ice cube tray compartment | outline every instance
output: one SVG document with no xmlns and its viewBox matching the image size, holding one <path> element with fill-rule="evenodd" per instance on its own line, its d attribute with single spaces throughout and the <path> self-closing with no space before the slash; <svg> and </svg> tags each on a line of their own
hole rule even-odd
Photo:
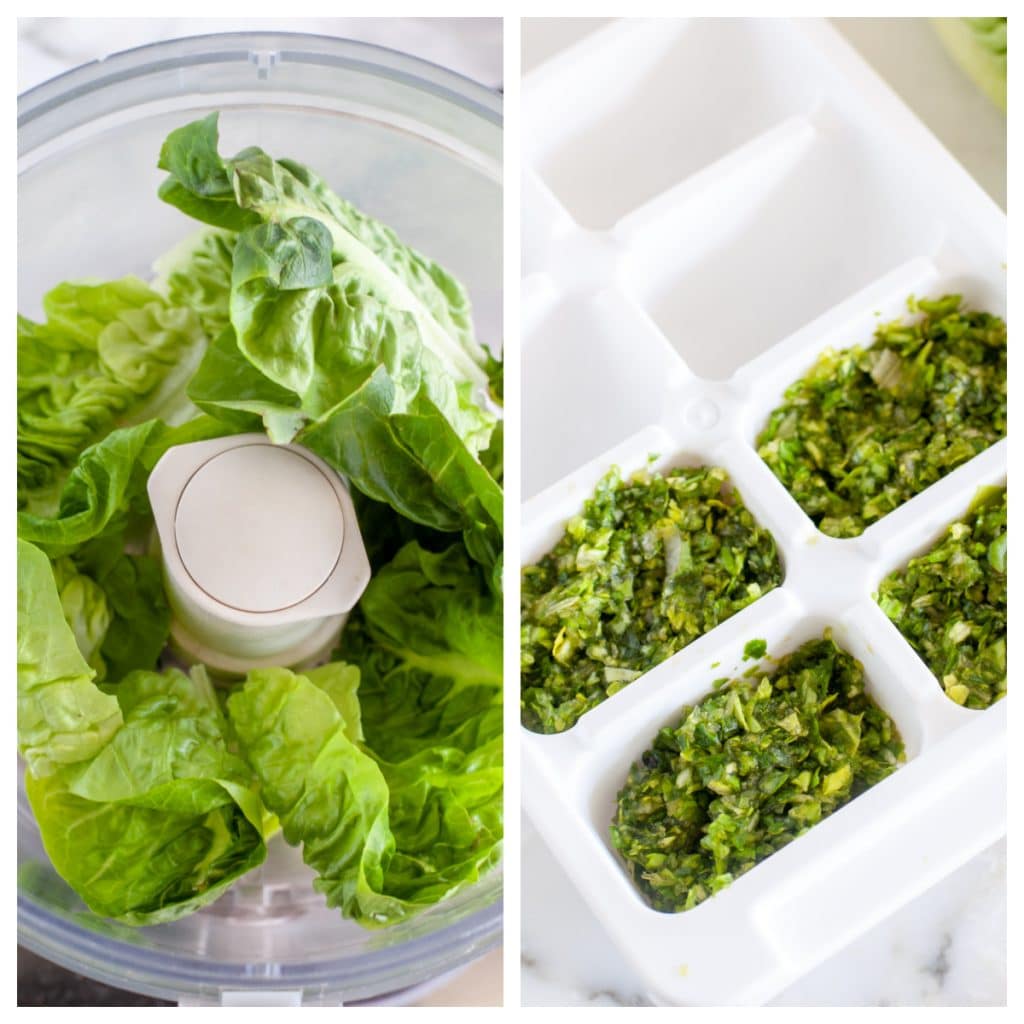
<svg viewBox="0 0 1024 1024">
<path fill-rule="evenodd" d="M 810 53 L 792 35 L 770 21 L 750 20 L 734 24 L 717 18 L 667 21 L 640 21 L 608 27 L 536 72 L 524 97 L 524 118 L 537 127 L 524 137 L 531 161 L 581 225 L 590 229 L 606 229 L 628 212 L 791 114 L 814 108 L 819 90 L 801 72 Z M 788 66 L 783 76 L 774 65 L 781 61 Z"/>
<path fill-rule="evenodd" d="M 1005 217 L 825 22 L 733 19 L 616 23 L 578 42 L 524 80 L 523 491 L 521 561 L 528 565 L 549 551 L 607 470 L 679 465 L 722 465 L 754 517 L 775 537 L 784 573 L 783 583 L 584 715 L 570 730 L 550 737 L 521 730 L 525 808 L 657 1001 L 697 1004 L 762 1001 L 997 838 L 1005 827 L 1006 705 L 972 712 L 956 705 L 873 599 L 881 578 L 933 544 L 967 509 L 978 488 L 1005 482 L 1008 444 L 1002 440 L 850 540 L 823 536 L 755 452 L 756 437 L 788 386 L 806 373 L 825 349 L 871 344 L 876 324 L 905 315 L 907 297 L 958 291 L 974 307 L 1005 314 Z M 771 657 L 784 654 L 826 628 L 863 665 L 870 692 L 895 721 L 907 747 L 907 764 L 691 912 L 663 915 L 646 905 L 607 837 L 616 793 L 658 729 L 711 690 L 715 678 L 742 675 L 745 642 L 764 637 Z M 726 84 L 702 91 L 711 43 L 743 90 Z M 653 111 L 662 135 L 644 130 L 644 111 Z M 673 123 L 689 125 L 690 138 L 667 131 Z"/>
</svg>

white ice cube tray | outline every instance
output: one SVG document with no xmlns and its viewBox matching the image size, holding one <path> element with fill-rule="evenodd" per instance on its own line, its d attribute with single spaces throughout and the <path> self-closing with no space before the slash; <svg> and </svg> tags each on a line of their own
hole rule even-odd
<svg viewBox="0 0 1024 1024">
<path fill-rule="evenodd" d="M 560 53 L 525 78 L 523 86 L 523 459 L 522 564 L 541 559 L 611 465 L 628 475 L 657 453 L 656 467 L 722 465 L 756 519 L 773 533 L 784 568 L 784 583 L 598 706 L 564 734 L 545 736 L 521 730 L 523 799 L 526 811 L 657 1002 L 702 1005 L 763 1002 L 1004 834 L 1006 813 L 1006 701 L 982 712 L 958 707 L 872 599 L 881 578 L 930 546 L 966 511 L 979 487 L 1006 482 L 1007 442 L 999 442 L 851 540 L 822 535 L 756 453 L 754 440 L 788 385 L 806 372 L 824 349 L 870 344 L 876 323 L 905 315 L 905 298 L 959 292 L 972 307 L 1006 315 L 1005 215 L 825 21 L 698 20 L 617 22 Z M 617 790 L 659 729 L 709 692 L 715 679 L 742 674 L 745 642 L 764 637 L 771 658 L 783 655 L 826 629 L 863 664 L 871 695 L 894 719 L 906 743 L 907 764 L 694 910 L 670 915 L 650 909 L 608 839 Z"/>
</svg>

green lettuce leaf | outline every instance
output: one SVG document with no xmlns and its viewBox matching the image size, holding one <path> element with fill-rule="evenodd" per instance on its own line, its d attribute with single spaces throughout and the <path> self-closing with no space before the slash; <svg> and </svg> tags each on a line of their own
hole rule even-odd
<svg viewBox="0 0 1024 1024">
<path fill-rule="evenodd" d="M 102 679 L 106 672 L 106 665 L 100 652 L 113 617 L 104 590 L 92 579 L 78 571 L 72 559 L 63 558 L 53 562 L 52 569 L 65 621 L 72 631 L 77 647 L 97 679 Z"/>
<path fill-rule="evenodd" d="M 82 454 L 61 492 L 57 514 L 48 516 L 23 511 L 18 513 L 18 534 L 55 557 L 72 552 L 81 544 L 126 528 L 134 514 L 149 517 L 146 483 L 149 474 L 165 452 L 173 446 L 224 436 L 233 432 L 230 426 L 208 417 L 199 417 L 174 428 L 156 419 L 113 432 Z"/>
<path fill-rule="evenodd" d="M 396 849 L 386 866 L 384 889 L 408 915 L 474 882 L 500 860 L 502 837 L 502 605 L 458 544 L 435 554 L 411 542 L 373 578 L 350 625 L 343 632 L 340 656 L 358 665 L 362 673 L 359 694 L 366 748 L 378 762 L 389 790 L 389 821 Z"/>
<path fill-rule="evenodd" d="M 101 692 L 92 681 L 95 673 L 81 653 L 74 633 L 67 622 L 49 560 L 38 548 L 19 539 L 18 544 L 18 629 L 17 722 L 19 751 L 37 777 L 51 775 L 61 765 L 83 761 L 95 755 L 121 725 L 122 715 L 116 699 Z"/>
<path fill-rule="evenodd" d="M 359 697 L 367 746 L 382 759 L 396 764 L 439 745 L 453 747 L 470 754 L 501 734 L 502 704 L 502 619 L 500 598 L 491 593 L 459 544 L 437 553 L 410 542 L 371 581 L 356 612 L 342 635 L 338 657 L 359 667 L 361 675 Z"/>
<path fill-rule="evenodd" d="M 100 284 L 60 284 L 44 297 L 45 324 L 18 317 L 18 505 L 36 512 L 51 512 L 64 479 L 82 451 L 117 427 L 159 416 L 178 422 L 196 412 L 183 393 L 184 385 L 198 365 L 207 340 L 197 316 L 189 309 L 171 305 L 135 277 Z"/>
<path fill-rule="evenodd" d="M 47 852 L 56 870 L 95 913 L 132 925 L 150 925 L 176 920 L 214 901 L 241 876 L 263 862 L 266 851 L 260 832 L 234 805 L 220 805 L 201 815 L 177 813 L 166 809 L 81 799 L 69 791 L 61 775 L 39 779 L 28 773 L 25 785 Z"/>
<path fill-rule="evenodd" d="M 259 778 L 263 802 L 278 816 L 285 839 L 292 845 L 302 845 L 304 859 L 319 875 L 314 885 L 327 896 L 327 903 L 363 923 L 387 923 L 401 916 L 382 893 L 384 865 L 393 855 L 394 841 L 388 826 L 388 789 L 378 765 L 349 737 L 349 729 L 331 696 L 302 675 L 283 669 L 267 669 L 250 672 L 244 686 L 232 693 L 227 702 L 228 713 L 246 757 Z"/>
<path fill-rule="evenodd" d="M 314 885 L 347 916 L 371 927 L 400 921 L 473 883 L 501 857 L 502 828 L 501 604 L 458 544 L 437 555 L 410 543 L 370 584 L 355 623 L 345 631 L 345 650 L 359 660 L 364 673 L 340 661 L 300 676 L 283 669 L 254 671 L 228 701 L 229 714 L 246 756 L 259 777 L 266 805 L 279 817 L 287 842 L 302 846 L 304 859 L 319 875 Z M 352 725 L 357 685 L 364 743 Z"/>
<path fill-rule="evenodd" d="M 92 759 L 71 765 L 45 779 L 28 772 L 26 786 L 45 847 L 55 867 L 94 912 L 131 924 L 151 924 L 174 920 L 215 900 L 239 877 L 264 860 L 263 807 L 254 790 L 251 769 L 228 748 L 229 730 L 201 667 L 188 676 L 178 671 L 132 673 L 116 686 L 116 698 L 124 721 Z"/>
<path fill-rule="evenodd" d="M 75 587 L 90 598 L 93 617 L 88 625 L 74 607 L 73 593 L 67 598 L 68 619 L 98 677 L 117 680 L 134 669 L 153 669 L 170 633 L 170 612 L 164 590 L 160 562 L 156 555 L 129 552 L 129 546 L 146 544 L 152 521 L 145 482 L 159 458 L 172 446 L 224 435 L 232 430 L 230 426 L 207 417 L 200 417 L 173 428 L 158 420 L 116 430 L 84 452 L 65 483 L 55 516 L 37 515 L 25 510 L 18 513 L 18 535 L 58 562 L 62 583 L 75 579 Z M 107 620 L 101 636 L 98 626 L 102 617 Z M 101 595 L 104 609 L 97 607 Z"/>
<path fill-rule="evenodd" d="M 274 442 L 300 441 L 324 457 L 359 490 L 418 523 L 443 532 L 464 531 L 471 554 L 490 568 L 497 564 L 501 529 L 501 490 L 477 456 L 488 448 L 496 419 L 483 397 L 501 367 L 474 339 L 467 295 L 443 269 L 402 244 L 392 231 L 337 197 L 313 173 L 290 161 L 275 161 L 258 149 L 247 149 L 233 159 L 219 158 L 216 115 L 171 132 L 161 152 L 161 167 L 171 172 L 160 195 L 199 220 L 238 231 L 232 256 L 228 328 L 220 333 L 189 386 L 189 396 L 200 408 L 242 430 L 263 427 Z M 233 201 L 236 211 L 257 218 L 239 226 L 224 219 Z"/>
<path fill-rule="evenodd" d="M 329 416 L 303 431 L 300 441 L 344 474 L 366 496 L 392 506 L 401 516 L 439 531 L 462 531 L 470 554 L 484 566 L 495 567 L 501 557 L 503 525 L 503 492 L 481 463 L 459 442 L 449 424 L 429 398 L 419 394 L 407 414 L 389 415 L 393 387 L 387 373 L 379 367 L 358 391 L 334 409 Z"/>
<path fill-rule="evenodd" d="M 209 224 L 234 230 L 316 220 L 330 233 L 331 258 L 339 274 L 355 272 L 362 276 L 372 293 L 387 306 L 408 312 L 416 322 L 425 345 L 449 366 L 454 376 L 485 386 L 487 353 L 473 338 L 469 300 L 460 284 L 438 265 L 401 243 L 393 231 L 334 194 L 313 172 L 289 160 L 276 161 L 259 148 L 249 147 L 232 159 L 220 157 L 217 113 L 169 133 L 161 151 L 159 166 L 170 173 L 160 189 L 160 197 L 189 215 Z"/>
<path fill-rule="evenodd" d="M 216 899 L 231 883 L 264 859 L 265 814 L 247 764 L 229 749 L 230 731 L 202 668 L 189 677 L 177 671 L 132 673 L 106 693 L 100 690 L 71 630 L 49 560 L 37 547 L 18 540 L 18 742 L 27 764 L 26 789 L 45 847 L 56 870 L 95 912 L 135 925 L 173 920 Z M 63 567 L 64 593 L 77 584 Z"/>
<path fill-rule="evenodd" d="M 189 308 L 197 314 L 209 339 L 217 338 L 229 324 L 229 307 L 233 254 L 236 238 L 235 234 L 214 228 L 204 227 L 185 238 L 182 242 L 155 261 L 153 268 L 155 276 L 151 287 L 166 298 L 171 305 Z"/>
</svg>

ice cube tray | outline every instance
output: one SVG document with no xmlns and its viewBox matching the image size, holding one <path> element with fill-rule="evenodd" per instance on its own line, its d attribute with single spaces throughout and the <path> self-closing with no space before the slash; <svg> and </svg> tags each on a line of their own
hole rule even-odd
<svg viewBox="0 0 1024 1024">
<path fill-rule="evenodd" d="M 754 515 L 776 538 L 785 571 L 784 583 L 588 713 L 570 731 L 549 737 L 521 730 L 524 809 L 657 1002 L 698 1005 L 759 1004 L 1004 834 L 1006 817 L 1006 702 L 980 712 L 957 707 L 872 599 L 881 578 L 938 540 L 947 525 L 965 513 L 978 488 L 1006 481 L 1007 442 L 996 444 L 851 540 L 822 535 L 754 451 L 754 439 L 788 384 L 804 374 L 824 349 L 870 343 L 876 323 L 905 314 L 905 298 L 960 292 L 971 306 L 1006 315 L 1005 215 L 828 24 L 819 20 L 697 19 L 616 22 L 563 51 L 529 74 L 523 82 L 523 454 L 522 565 L 547 553 L 607 468 L 638 469 L 656 452 L 656 468 L 698 463 L 723 465 Z M 893 716 L 906 742 L 907 764 L 691 912 L 664 915 L 646 905 L 608 839 L 615 798 L 631 764 L 682 708 L 710 692 L 714 679 L 741 674 L 744 642 L 763 637 L 776 658 L 826 629 L 863 664 L 871 694 Z"/>
</svg>

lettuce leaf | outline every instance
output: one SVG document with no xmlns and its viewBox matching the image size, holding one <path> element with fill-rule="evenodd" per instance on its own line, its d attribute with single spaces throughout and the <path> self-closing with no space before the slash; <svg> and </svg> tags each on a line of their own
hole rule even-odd
<svg viewBox="0 0 1024 1024">
<path fill-rule="evenodd" d="M 94 756 L 121 725 L 122 716 L 116 699 L 101 692 L 92 681 L 95 673 L 82 654 L 64 612 L 49 560 L 38 548 L 19 539 L 18 544 L 17 714 L 19 751 L 33 772 L 40 777 L 52 774 L 60 765 L 78 762 Z"/>
<path fill-rule="evenodd" d="M 346 723 L 330 695 L 305 677 L 284 669 L 267 669 L 250 672 L 243 687 L 232 693 L 227 702 L 228 713 L 246 757 L 259 778 L 263 802 L 278 816 L 285 839 L 292 845 L 302 845 L 304 859 L 319 875 L 314 885 L 327 896 L 328 903 L 363 923 L 385 923 L 398 917 L 382 895 L 384 863 L 393 855 L 394 839 L 388 826 L 388 789 L 378 765 L 350 738 Z"/>
<path fill-rule="evenodd" d="M 214 900 L 235 879 L 262 861 L 265 851 L 262 828 L 265 813 L 254 788 L 251 770 L 228 746 L 230 732 L 204 671 L 130 674 L 108 694 L 100 690 L 67 622 L 50 562 L 37 547 L 18 540 L 18 743 L 27 764 L 26 788 L 45 847 L 55 868 L 95 912 L 134 924 L 172 920 Z"/>
<path fill-rule="evenodd" d="M 217 338 L 229 324 L 229 305 L 233 255 L 236 238 L 234 233 L 208 227 L 204 227 L 193 233 L 153 263 L 154 276 L 151 286 L 155 291 L 164 296 L 171 305 L 188 308 L 197 314 L 209 339 Z"/>
<path fill-rule="evenodd" d="M 496 567 L 501 535 L 501 490 L 478 456 L 489 447 L 496 419 L 482 395 L 500 393 L 500 365 L 475 341 L 466 292 L 445 270 L 401 243 L 392 231 L 337 197 L 309 170 L 289 161 L 276 161 L 259 149 L 247 149 L 232 159 L 219 157 L 217 118 L 215 114 L 169 134 L 159 164 L 171 174 L 160 190 L 162 198 L 208 224 L 237 231 L 232 255 L 228 325 L 217 337 L 187 389 L 196 406 L 239 429 L 265 429 L 274 442 L 298 441 L 316 451 L 371 499 L 389 504 L 401 515 L 434 530 L 465 533 L 472 556 L 490 568 Z"/>
<path fill-rule="evenodd" d="M 254 671 L 228 701 L 229 715 L 247 758 L 259 776 L 264 801 L 280 819 L 286 840 L 303 848 L 304 859 L 318 874 L 315 887 L 346 915 L 370 927 L 398 922 L 476 881 L 500 858 L 502 833 L 501 605 L 458 544 L 437 555 L 411 543 L 370 583 L 355 630 L 345 629 L 345 647 L 364 667 L 357 700 L 365 742 L 352 722 L 359 669 L 340 661 L 301 676 L 284 669 Z"/>
<path fill-rule="evenodd" d="M 330 246 L 329 257 L 339 274 L 360 274 L 371 293 L 387 306 L 410 313 L 426 345 L 448 366 L 453 375 L 485 387 L 487 353 L 473 338 L 469 299 L 461 285 L 438 265 L 400 242 L 393 231 L 334 194 L 312 171 L 289 160 L 275 160 L 257 147 L 249 147 L 230 160 L 219 155 L 218 114 L 213 114 L 169 133 L 161 151 L 159 166 L 170 173 L 160 189 L 161 198 L 202 222 L 231 230 L 259 229 L 255 236 L 265 238 L 277 229 L 289 236 L 288 224 L 306 227 L 314 220 L 327 230 L 318 232 L 316 265 L 319 272 L 300 283 L 283 280 L 284 289 L 309 287 L 311 282 L 326 282 L 321 251 L 325 242 Z"/>
<path fill-rule="evenodd" d="M 102 284 L 60 284 L 44 297 L 45 324 L 18 317 L 18 505 L 36 512 L 51 512 L 62 482 L 82 451 L 116 427 L 160 416 L 176 421 L 194 414 L 195 410 L 183 395 L 184 386 L 198 364 L 207 340 L 197 316 L 188 308 L 173 306 L 139 280 L 129 277 Z"/>
<path fill-rule="evenodd" d="M 381 759 L 398 764 L 440 744 L 471 754 L 502 733 L 502 619 L 500 598 L 491 593 L 458 544 L 436 554 L 414 542 L 404 546 L 392 561 L 374 576 L 341 639 L 338 657 L 359 667 L 361 674 L 359 697 L 366 743 Z"/>
<path fill-rule="evenodd" d="M 164 452 L 174 445 L 220 436 L 231 431 L 230 426 L 204 416 L 172 428 L 158 419 L 114 431 L 82 454 L 62 489 L 57 513 L 48 517 L 23 510 L 18 513 L 18 536 L 58 561 L 62 585 L 75 579 L 75 588 L 90 597 L 93 622 L 87 626 L 70 595 L 67 601 L 68 620 L 100 678 L 118 679 L 134 669 L 152 669 L 169 637 L 170 617 L 158 556 L 127 551 L 132 542 L 145 543 L 152 520 L 145 486 L 150 472 Z M 108 620 L 100 638 L 99 619 Z M 101 596 L 105 608 L 97 608 Z"/>
</svg>

